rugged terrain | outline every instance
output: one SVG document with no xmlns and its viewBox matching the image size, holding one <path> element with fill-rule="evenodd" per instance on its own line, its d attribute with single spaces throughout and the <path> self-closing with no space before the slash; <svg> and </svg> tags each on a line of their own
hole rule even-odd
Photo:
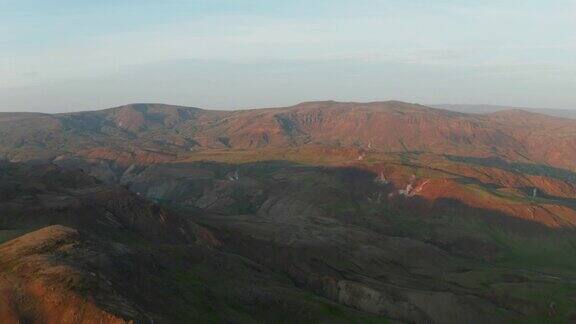
<svg viewBox="0 0 576 324">
<path fill-rule="evenodd" d="M 54 115 L 34 114 L 0 114 L 0 153 L 6 160 L 0 167 L 0 322 L 111 323 L 127 321 L 165 323 L 194 322 L 362 322 L 453 323 L 568 322 L 576 319 L 576 262 L 572 259 L 576 244 L 576 121 L 515 110 L 481 115 L 459 113 L 399 102 L 367 103 L 313 102 L 292 107 L 235 111 L 216 111 L 152 104 L 136 104 L 101 111 Z"/>
</svg>

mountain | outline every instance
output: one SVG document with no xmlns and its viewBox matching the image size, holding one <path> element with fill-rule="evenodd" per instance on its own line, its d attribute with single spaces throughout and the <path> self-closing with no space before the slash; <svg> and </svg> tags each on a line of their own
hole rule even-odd
<svg viewBox="0 0 576 324">
<path fill-rule="evenodd" d="M 492 105 L 476 105 L 454 104 L 438 104 L 436 105 L 428 105 L 431 107 L 465 113 L 478 114 L 482 114 L 498 112 L 510 110 L 521 110 L 534 113 L 556 117 L 563 118 L 576 119 L 576 110 L 564 109 L 531 108 L 521 107 L 516 107 Z"/>
<path fill-rule="evenodd" d="M 401 102 L 343 103 L 328 101 L 304 103 L 289 107 L 224 111 L 155 104 L 135 104 L 99 111 L 49 115 L 9 113 L 0 114 L 0 191 L 0 322 L 108 323 L 135 322 L 173 323 L 194 322 L 405 323 L 464 323 L 569 322 L 576 319 L 574 248 L 576 244 L 576 121 L 518 110 L 479 114 L 468 114 Z"/>
<path fill-rule="evenodd" d="M 121 160 L 124 164 L 174 161 L 192 155 L 198 151 L 219 150 L 258 150 L 295 148 L 317 146 L 339 149 L 343 148 L 389 152 L 423 152 L 480 157 L 497 156 L 509 160 L 539 163 L 570 169 L 574 168 L 573 161 L 576 157 L 576 121 L 539 115 L 518 110 L 484 115 L 471 115 L 393 101 L 366 104 L 358 103 L 314 102 L 284 108 L 235 111 L 211 111 L 191 108 L 150 104 L 130 105 L 102 111 L 52 115 L 0 115 L 0 156 L 15 161 L 75 156 Z"/>
</svg>

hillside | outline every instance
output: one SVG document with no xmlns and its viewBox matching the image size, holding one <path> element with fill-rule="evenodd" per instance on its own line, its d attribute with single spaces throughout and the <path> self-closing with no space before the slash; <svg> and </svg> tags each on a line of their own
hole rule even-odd
<svg viewBox="0 0 576 324">
<path fill-rule="evenodd" d="M 576 264 L 573 258 L 576 228 L 576 121 L 515 110 L 478 115 L 461 113 L 394 101 L 373 103 L 310 102 L 288 107 L 232 111 L 215 111 L 155 104 L 136 104 L 99 111 L 64 114 L 0 114 L 0 152 L 8 161 L 0 162 L 0 321 L 111 323 L 152 321 L 156 323 L 213 322 L 385 323 L 391 321 L 411 323 L 453 323 L 568 322 L 575 319 Z"/>
<path fill-rule="evenodd" d="M 53 115 L 0 115 L 0 154 L 13 161 L 23 161 L 33 159 L 52 159 L 63 155 L 120 160 L 124 163 L 137 163 L 141 164 L 179 160 L 200 151 L 219 149 L 232 150 L 288 148 L 317 146 L 333 148 L 351 148 L 381 152 L 421 152 L 480 157 L 496 156 L 507 160 L 540 163 L 574 170 L 573 161 L 576 157 L 576 121 L 551 117 L 520 111 L 481 115 L 470 115 L 399 102 L 359 103 L 313 102 L 284 108 L 235 111 L 213 111 L 182 107 L 150 104 L 130 105 L 101 111 Z"/>
</svg>

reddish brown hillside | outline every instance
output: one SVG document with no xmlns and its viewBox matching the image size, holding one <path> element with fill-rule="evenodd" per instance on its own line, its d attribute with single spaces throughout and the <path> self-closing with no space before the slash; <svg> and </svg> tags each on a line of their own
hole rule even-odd
<svg viewBox="0 0 576 324">
<path fill-rule="evenodd" d="M 576 168 L 573 162 L 576 158 L 576 121 L 551 117 L 520 111 L 512 111 L 485 115 L 465 114 L 394 101 L 369 103 L 342 103 L 327 101 L 300 104 L 292 107 L 235 111 L 211 111 L 192 108 L 151 104 L 132 105 L 100 111 L 47 116 L 26 114 L 17 119 L 14 115 L 0 120 L 0 153 L 12 160 L 23 160 L 68 155 L 77 155 L 145 164 L 182 159 L 201 151 L 217 149 L 230 150 L 282 149 L 308 146 L 336 148 L 353 148 L 367 151 L 388 152 L 423 152 L 478 157 L 498 157 L 511 161 L 544 163 L 572 170 Z"/>
<path fill-rule="evenodd" d="M 21 323 L 25 322 L 36 323 L 60 324 L 71 323 L 94 324 L 98 323 L 109 324 L 130 323 L 102 309 L 95 304 L 93 295 L 87 298 L 80 291 L 84 285 L 90 285 L 96 279 L 74 266 L 61 261 L 62 255 L 83 253 L 87 255 L 94 252 L 80 246 L 83 244 L 77 231 L 61 226 L 52 226 L 24 236 L 0 246 L 0 323 Z M 129 304 L 121 305 L 124 301 L 117 301 L 126 312 L 134 314 L 138 313 Z"/>
</svg>

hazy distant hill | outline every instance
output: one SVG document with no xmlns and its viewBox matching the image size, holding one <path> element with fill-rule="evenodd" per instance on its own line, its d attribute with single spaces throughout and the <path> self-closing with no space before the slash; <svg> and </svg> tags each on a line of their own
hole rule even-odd
<svg viewBox="0 0 576 324">
<path fill-rule="evenodd" d="M 572 110 L 564 109 L 531 108 L 519 107 L 504 106 L 494 105 L 477 105 L 455 104 L 437 104 L 433 105 L 428 105 L 431 107 L 465 113 L 492 113 L 501 111 L 518 109 L 530 112 L 548 115 L 556 117 L 576 119 L 576 109 Z"/>
</svg>

